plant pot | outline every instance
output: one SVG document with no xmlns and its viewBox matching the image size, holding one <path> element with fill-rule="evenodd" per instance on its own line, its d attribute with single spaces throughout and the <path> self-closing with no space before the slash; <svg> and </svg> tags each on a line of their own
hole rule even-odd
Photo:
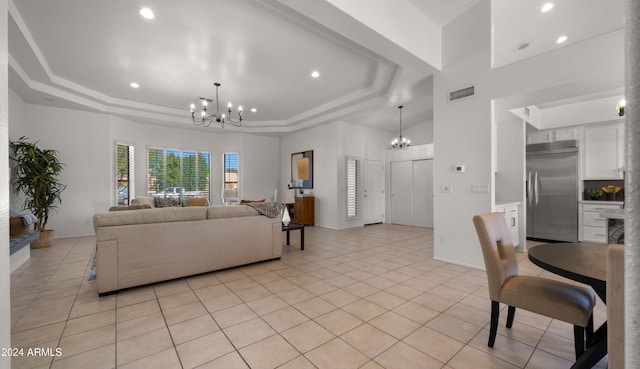
<svg viewBox="0 0 640 369">
<path fill-rule="evenodd" d="M 44 230 L 46 231 L 41 231 L 39 235 L 39 238 L 35 240 L 30 243 L 30 248 L 33 249 L 37 249 L 50 247 L 53 241 L 54 231 L 55 230 Z"/>
</svg>

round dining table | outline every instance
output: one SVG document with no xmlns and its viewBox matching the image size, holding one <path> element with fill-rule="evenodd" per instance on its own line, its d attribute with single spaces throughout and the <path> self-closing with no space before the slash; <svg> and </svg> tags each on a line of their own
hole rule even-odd
<svg viewBox="0 0 640 369">
<path fill-rule="evenodd" d="M 568 278 L 575 281 L 590 285 L 603 302 L 606 303 L 607 250 L 608 245 L 591 243 L 549 243 L 530 247 L 528 251 L 528 257 L 531 262 L 540 267 L 555 274 Z M 605 321 L 595 332 L 593 342 L 571 368 L 593 368 L 607 353 L 607 324 Z"/>
<path fill-rule="evenodd" d="M 607 244 L 584 243 L 550 243 L 534 246 L 528 249 L 528 257 L 534 264 L 544 269 L 553 273 L 591 286 L 601 299 L 606 303 L 606 280 L 607 258 Z"/>
</svg>

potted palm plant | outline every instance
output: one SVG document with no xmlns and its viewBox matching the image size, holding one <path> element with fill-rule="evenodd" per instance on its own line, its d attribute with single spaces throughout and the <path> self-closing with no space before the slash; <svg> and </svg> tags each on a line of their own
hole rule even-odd
<svg viewBox="0 0 640 369">
<path fill-rule="evenodd" d="M 59 179 L 64 164 L 60 162 L 57 151 L 52 149 L 42 149 L 37 146 L 37 142 L 31 143 L 24 136 L 16 141 L 10 142 L 10 159 L 15 163 L 13 175 L 13 183 L 15 194 L 24 193 L 24 199 L 23 208 L 30 210 L 38 219 L 34 228 L 40 232 L 39 239 L 31 243 L 32 248 L 50 247 L 54 230 L 47 230 L 46 225 L 51 214 L 56 211 L 61 200 L 61 194 L 66 187 Z"/>
</svg>

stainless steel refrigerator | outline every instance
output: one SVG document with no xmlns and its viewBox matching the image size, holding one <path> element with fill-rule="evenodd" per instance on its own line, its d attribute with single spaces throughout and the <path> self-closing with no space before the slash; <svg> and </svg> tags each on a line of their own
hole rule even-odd
<svg viewBox="0 0 640 369">
<path fill-rule="evenodd" d="M 576 140 L 567 140 L 548 143 L 535 144 L 527 145 L 526 151 L 527 179 L 526 183 L 527 221 L 526 233 L 528 238 L 572 242 L 578 242 L 578 149 Z"/>
</svg>

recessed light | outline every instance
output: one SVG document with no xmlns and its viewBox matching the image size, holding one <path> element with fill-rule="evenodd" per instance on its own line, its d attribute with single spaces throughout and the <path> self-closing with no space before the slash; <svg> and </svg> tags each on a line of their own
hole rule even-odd
<svg viewBox="0 0 640 369">
<path fill-rule="evenodd" d="M 153 12 L 150 8 L 141 8 L 139 12 L 141 16 L 147 19 L 154 19 L 155 16 Z"/>
<path fill-rule="evenodd" d="M 551 10 L 554 6 L 554 4 L 552 3 L 545 3 L 541 9 L 541 12 L 544 13 L 545 13 Z"/>
<path fill-rule="evenodd" d="M 523 51 L 529 47 L 533 42 L 533 40 L 526 40 L 516 45 L 513 50 L 517 52 L 522 51 Z"/>
<path fill-rule="evenodd" d="M 255 113 L 258 111 L 256 110 L 258 109 L 254 108 L 249 109 L 251 110 L 251 112 Z"/>
<path fill-rule="evenodd" d="M 140 87 L 140 85 L 136 82 L 131 82 L 130 85 L 130 87 L 135 88 L 136 88 L 136 89 Z"/>
<path fill-rule="evenodd" d="M 560 36 L 556 41 L 556 43 L 560 44 L 565 42 L 568 38 L 569 37 L 562 35 L 564 36 Z"/>
<path fill-rule="evenodd" d="M 311 77 L 316 78 L 318 78 L 320 75 L 318 71 L 314 71 L 311 73 Z"/>
</svg>

